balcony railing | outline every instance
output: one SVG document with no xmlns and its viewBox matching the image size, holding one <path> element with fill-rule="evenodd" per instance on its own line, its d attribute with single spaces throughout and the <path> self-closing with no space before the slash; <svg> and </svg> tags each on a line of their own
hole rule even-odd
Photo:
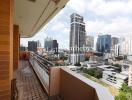
<svg viewBox="0 0 132 100">
<path fill-rule="evenodd" d="M 30 59 L 29 60 L 32 66 L 40 81 L 44 87 L 47 93 L 48 95 L 49 93 L 49 65 L 53 65 L 47 61 L 47 60 L 36 54 L 32 53 L 30 53 Z"/>
<path fill-rule="evenodd" d="M 42 85 L 46 91 L 49 97 L 49 98 L 53 98 L 57 96 L 61 98 L 63 100 L 114 100 L 114 98 L 107 89 L 100 85 L 88 79 L 83 76 L 72 71 L 65 67 L 55 67 L 54 64 L 40 56 L 36 54 L 32 53 L 30 53 L 30 55 L 29 60 L 32 66 Z"/>
</svg>

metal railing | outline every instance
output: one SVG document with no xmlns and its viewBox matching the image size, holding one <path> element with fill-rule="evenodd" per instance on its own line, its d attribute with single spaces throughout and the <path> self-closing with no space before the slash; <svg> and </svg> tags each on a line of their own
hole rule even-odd
<svg viewBox="0 0 132 100">
<path fill-rule="evenodd" d="M 29 60 L 32 65 L 33 68 L 38 77 L 45 89 L 48 94 L 49 92 L 49 82 L 50 74 L 49 76 L 50 71 L 49 73 L 49 67 L 52 67 L 54 64 L 43 57 L 42 57 L 39 55 L 34 53 L 30 53 L 30 55 Z"/>
</svg>

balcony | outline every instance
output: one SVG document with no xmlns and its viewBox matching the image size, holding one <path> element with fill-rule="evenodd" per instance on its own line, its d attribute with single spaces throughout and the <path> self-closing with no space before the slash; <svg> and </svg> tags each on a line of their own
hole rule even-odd
<svg viewBox="0 0 132 100">
<path fill-rule="evenodd" d="M 47 100 L 48 98 L 47 96 L 41 87 L 41 86 L 34 72 L 33 71 L 33 70 L 29 64 L 29 62 L 24 60 L 21 60 L 20 62 L 20 66 L 16 73 L 15 73 L 14 77 L 16 80 L 16 84 L 18 92 L 18 100 L 30 100 L 28 99 L 37 100 Z"/>
<path fill-rule="evenodd" d="M 45 59 L 38 55 L 33 53 L 27 54 L 25 51 L 24 54 L 26 53 L 26 60 L 23 60 L 23 53 L 21 53 L 21 56 L 22 60 L 20 60 L 20 66 L 18 70 L 16 72 L 14 76 L 15 79 L 16 77 L 16 83 L 18 90 L 18 100 L 31 100 L 29 99 L 36 100 L 80 100 L 114 100 L 113 96 L 109 93 L 107 89 L 106 89 L 102 86 L 72 71 L 65 67 L 54 67 L 54 64 Z"/>
<path fill-rule="evenodd" d="M 47 100 L 45 99 L 54 100 L 109 100 L 114 100 L 114 99 L 110 93 L 105 88 L 94 82 L 80 75 L 75 73 L 64 67 L 55 67 L 52 63 L 41 57 L 33 53 L 21 52 L 19 52 L 20 42 L 20 37 L 30 37 L 37 33 L 40 29 L 54 17 L 66 4 L 69 0 L 13 0 L 0 0 L 0 100 Z M 19 53 L 20 55 L 21 60 L 19 62 Z M 22 55 L 24 54 L 25 56 Z"/>
</svg>

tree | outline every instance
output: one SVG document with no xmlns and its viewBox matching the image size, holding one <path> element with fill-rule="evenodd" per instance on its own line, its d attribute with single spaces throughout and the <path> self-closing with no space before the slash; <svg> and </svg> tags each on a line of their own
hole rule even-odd
<svg viewBox="0 0 132 100">
<path fill-rule="evenodd" d="M 114 67 L 118 68 L 118 71 L 121 72 L 121 65 L 117 64 L 112 64 L 112 66 L 116 66 Z"/>
<path fill-rule="evenodd" d="M 79 63 L 73 64 L 76 66 L 80 66 L 82 65 L 78 62 Z"/>
<path fill-rule="evenodd" d="M 131 88 L 130 87 L 129 88 L 127 84 L 123 83 L 121 88 L 120 89 L 121 92 L 126 92 L 124 93 L 131 92 Z"/>
<path fill-rule="evenodd" d="M 69 58 L 67 57 L 60 57 L 60 60 L 67 60 Z"/>
<path fill-rule="evenodd" d="M 122 86 L 119 91 L 119 95 L 115 97 L 115 100 L 132 100 L 132 88 L 127 85 L 128 84 L 123 83 Z"/>
<path fill-rule="evenodd" d="M 115 100 L 127 100 L 126 95 L 124 92 L 121 92 L 117 97 L 116 95 Z"/>
<path fill-rule="evenodd" d="M 85 57 L 85 61 L 89 61 L 89 58 L 91 57 Z"/>
<path fill-rule="evenodd" d="M 121 67 L 121 65 L 117 64 L 113 64 L 113 66 L 117 67 Z"/>
<path fill-rule="evenodd" d="M 100 78 L 102 77 L 102 73 L 97 70 L 93 68 L 89 69 L 83 69 L 83 72 L 92 76 L 99 79 Z"/>
<path fill-rule="evenodd" d="M 117 60 L 123 60 L 123 57 L 121 56 L 119 56 L 114 58 Z"/>
</svg>

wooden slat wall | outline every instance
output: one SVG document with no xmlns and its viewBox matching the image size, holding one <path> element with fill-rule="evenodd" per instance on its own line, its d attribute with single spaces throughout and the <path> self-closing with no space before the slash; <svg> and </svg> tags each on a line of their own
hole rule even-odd
<svg viewBox="0 0 132 100">
<path fill-rule="evenodd" d="M 0 100 L 10 100 L 11 88 L 10 88 L 11 86 L 12 72 L 13 58 L 12 60 L 13 56 L 13 33 L 12 16 L 12 0 L 0 0 Z"/>
<path fill-rule="evenodd" d="M 19 64 L 19 43 L 20 45 L 19 40 L 19 26 L 18 25 L 14 25 L 13 30 L 13 69 L 14 71 L 18 68 Z"/>
</svg>

